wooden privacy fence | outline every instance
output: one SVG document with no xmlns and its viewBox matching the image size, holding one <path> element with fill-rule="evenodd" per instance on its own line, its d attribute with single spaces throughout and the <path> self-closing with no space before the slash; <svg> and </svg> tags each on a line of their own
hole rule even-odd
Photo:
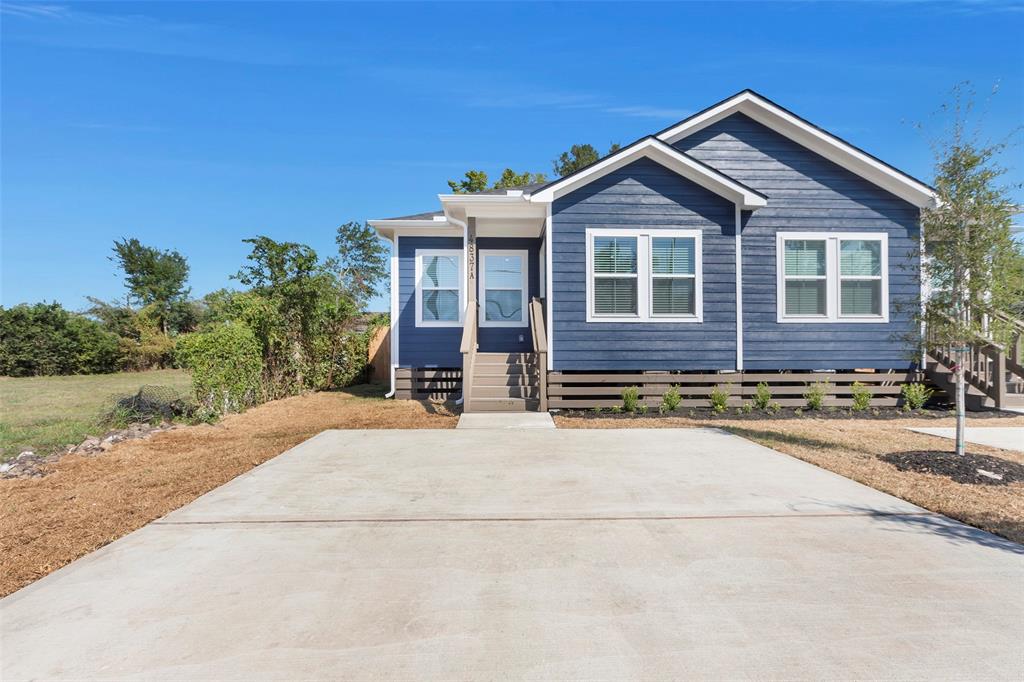
<svg viewBox="0 0 1024 682">
<path fill-rule="evenodd" d="M 425 369 L 413 368 L 396 368 L 396 399 L 430 400 L 455 400 L 462 396 L 462 368 L 429 368 Z"/>
<path fill-rule="evenodd" d="M 899 403 L 902 384 L 922 380 L 920 372 L 904 370 L 887 371 L 797 372 L 749 372 L 692 374 L 663 372 L 605 373 L 574 373 L 552 372 L 548 374 L 548 404 L 551 409 L 584 409 L 622 405 L 622 389 L 633 386 L 637 387 L 641 402 L 651 408 L 656 408 L 662 403 L 662 395 L 674 384 L 683 398 L 680 405 L 688 407 L 709 406 L 711 392 L 719 387 L 728 392 L 728 406 L 739 406 L 753 397 L 760 381 L 768 384 L 774 402 L 782 406 L 797 407 L 807 405 L 804 395 L 812 384 L 820 383 L 824 390 L 826 406 L 849 406 L 853 404 L 851 389 L 855 381 L 864 384 L 872 393 L 871 407 L 895 406 Z"/>
</svg>

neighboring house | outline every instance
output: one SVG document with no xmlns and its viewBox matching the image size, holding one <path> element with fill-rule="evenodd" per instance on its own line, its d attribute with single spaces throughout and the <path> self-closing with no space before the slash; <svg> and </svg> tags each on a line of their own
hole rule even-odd
<svg viewBox="0 0 1024 682">
<path fill-rule="evenodd" d="M 669 384 L 680 384 L 690 404 L 705 404 L 713 386 L 726 384 L 737 402 L 760 380 L 770 380 L 784 404 L 798 402 L 806 382 L 828 376 L 837 387 L 859 378 L 875 387 L 884 404 L 893 404 L 900 383 L 913 368 L 914 313 L 920 302 L 920 211 L 935 201 L 934 189 L 747 89 L 656 134 L 644 138 L 569 176 L 541 185 L 468 194 L 442 194 L 440 211 L 369 222 L 393 244 L 391 300 L 392 386 L 399 397 L 464 394 L 468 411 L 601 406 L 619 404 L 621 388 L 635 384 L 654 407 Z"/>
</svg>

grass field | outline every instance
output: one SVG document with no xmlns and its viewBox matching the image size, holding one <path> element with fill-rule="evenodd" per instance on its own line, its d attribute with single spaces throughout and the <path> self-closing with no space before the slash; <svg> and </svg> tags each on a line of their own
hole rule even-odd
<svg viewBox="0 0 1024 682">
<path fill-rule="evenodd" d="M 4 461 L 27 449 L 42 453 L 73 443 L 77 444 L 88 435 L 98 435 L 102 428 L 98 423 L 100 413 L 112 396 L 132 393 L 144 385 L 158 385 L 172 387 L 184 395 L 190 391 L 190 376 L 183 370 L 157 370 L 146 372 L 135 372 L 99 375 L 36 377 L 18 378 L 0 377 L 0 461 Z"/>
</svg>

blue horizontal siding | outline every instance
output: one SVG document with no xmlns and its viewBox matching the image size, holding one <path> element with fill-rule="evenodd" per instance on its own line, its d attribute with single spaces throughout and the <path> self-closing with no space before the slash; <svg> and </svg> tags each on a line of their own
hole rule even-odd
<svg viewBox="0 0 1024 682">
<path fill-rule="evenodd" d="M 462 327 L 416 327 L 415 279 L 415 253 L 417 249 L 463 249 L 463 240 L 458 237 L 398 237 L 399 269 L 398 297 L 399 315 L 399 344 L 397 364 L 402 367 L 424 367 L 428 366 L 449 367 L 462 367 L 462 358 L 460 351 Z"/>
<path fill-rule="evenodd" d="M 555 370 L 676 369 L 733 369 L 735 365 L 735 299 L 734 204 L 650 160 L 642 159 L 611 173 L 555 201 L 552 210 L 552 269 L 553 365 Z M 586 253 L 585 232 L 587 228 L 702 229 L 704 323 L 586 323 Z"/>
<path fill-rule="evenodd" d="M 904 339 L 916 331 L 913 316 L 919 302 L 919 209 L 762 125 L 742 114 L 734 114 L 678 142 L 675 146 L 768 196 L 768 205 L 746 216 L 742 232 L 744 335 L 744 362 L 746 369 L 843 369 L 857 367 L 893 368 L 911 365 L 913 349 Z M 858 231 L 885 232 L 888 236 L 890 319 L 889 324 L 781 324 L 777 323 L 776 274 L 776 232 L 777 231 Z"/>
</svg>

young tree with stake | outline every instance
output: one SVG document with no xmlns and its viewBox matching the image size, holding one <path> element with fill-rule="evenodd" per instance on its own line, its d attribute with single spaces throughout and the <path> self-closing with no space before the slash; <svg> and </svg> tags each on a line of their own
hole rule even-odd
<svg viewBox="0 0 1024 682">
<path fill-rule="evenodd" d="M 968 347 L 975 343 L 1003 343 L 1007 333 L 995 313 L 1012 309 L 1021 301 L 1024 288 L 1021 247 L 1011 237 L 1011 218 L 1013 207 L 1008 187 L 998 184 L 1006 170 L 998 164 L 998 156 L 1008 147 L 1010 137 L 995 143 L 981 141 L 978 132 L 967 125 L 973 106 L 972 93 L 964 83 L 954 89 L 954 101 L 941 109 L 952 116 L 951 128 L 935 144 L 937 206 L 923 212 L 922 222 L 927 254 L 922 263 L 923 277 L 932 287 L 923 313 L 929 345 L 952 347 L 955 356 L 956 408 L 956 453 L 964 454 L 965 408 L 965 363 Z"/>
</svg>

